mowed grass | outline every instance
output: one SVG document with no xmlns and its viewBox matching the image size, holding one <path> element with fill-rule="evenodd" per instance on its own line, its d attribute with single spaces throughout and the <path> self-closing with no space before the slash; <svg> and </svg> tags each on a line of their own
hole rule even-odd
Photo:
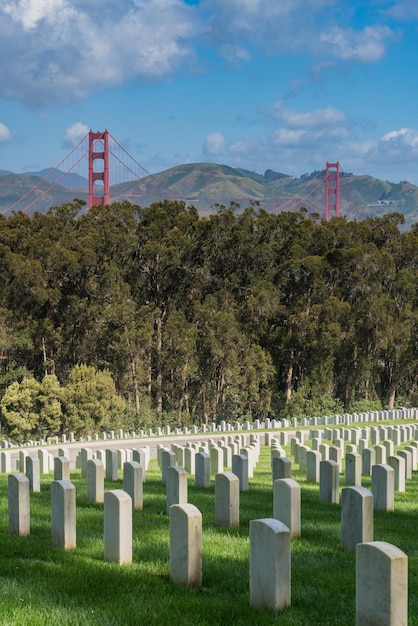
<svg viewBox="0 0 418 626">
<path fill-rule="evenodd" d="M 210 489 L 196 489 L 193 478 L 189 479 L 189 501 L 200 509 L 203 517 L 203 583 L 200 589 L 172 585 L 169 578 L 169 521 L 166 513 L 165 491 L 156 461 L 151 461 L 144 487 L 144 509 L 133 514 L 133 563 L 125 567 L 105 562 L 103 554 L 103 505 L 87 502 L 85 481 L 76 470 L 71 476 L 77 495 L 77 549 L 67 551 L 51 546 L 50 477 L 42 477 L 41 494 L 31 494 L 31 535 L 19 538 L 8 533 L 7 475 L 0 475 L 0 624 L 23 625 L 67 624 L 112 625 L 162 624 L 181 625 L 258 625 L 269 624 L 292 625 L 351 625 L 355 623 L 355 555 L 341 550 L 341 510 L 339 505 L 326 505 L 319 502 L 319 486 L 307 482 L 295 464 L 292 477 L 301 485 L 302 509 L 302 537 L 292 541 L 292 605 L 288 610 L 278 613 L 251 608 L 249 590 L 249 524 L 252 519 L 272 517 L 273 501 L 270 465 L 270 449 L 262 446 L 260 460 L 247 493 L 242 493 L 240 499 L 240 526 L 238 530 L 216 527 L 214 521 L 214 480 Z M 409 624 L 418 624 L 418 475 L 407 483 L 407 492 L 395 495 L 395 513 L 374 512 L 374 539 L 392 543 L 404 551 L 409 558 Z M 122 474 L 117 482 L 106 482 L 106 489 L 122 489 Z M 370 479 L 363 477 L 363 486 L 370 489 Z"/>
</svg>

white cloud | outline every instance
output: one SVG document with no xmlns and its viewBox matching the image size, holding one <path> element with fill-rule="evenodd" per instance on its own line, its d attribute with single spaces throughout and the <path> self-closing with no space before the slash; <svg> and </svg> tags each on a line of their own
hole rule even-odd
<svg viewBox="0 0 418 626">
<path fill-rule="evenodd" d="M 358 31 L 350 27 L 350 19 L 352 12 L 347 10 L 346 2 L 331 0 L 206 0 L 203 4 L 208 14 L 206 36 L 207 40 L 222 50 L 225 45 L 231 53 L 235 48 L 242 56 L 244 48 L 249 57 L 252 49 L 255 45 L 271 54 L 283 52 L 299 55 L 311 54 L 328 61 L 331 54 L 334 59 L 364 63 L 375 62 L 383 56 L 389 43 L 393 37 L 392 31 L 385 25 L 373 23 Z M 233 58 L 233 63 L 240 60 Z"/>
<path fill-rule="evenodd" d="M 225 150 L 225 139 L 223 135 L 219 132 L 214 132 L 207 135 L 204 141 L 203 151 L 207 154 L 213 156 L 223 154 Z"/>
<path fill-rule="evenodd" d="M 286 146 L 289 147 L 294 146 L 298 146 L 304 143 L 306 144 L 307 136 L 307 132 L 303 130 L 288 129 L 283 128 L 279 129 L 272 134 L 273 143 L 276 145 Z"/>
<path fill-rule="evenodd" d="M 64 147 L 71 148 L 75 147 L 86 135 L 90 130 L 88 126 L 80 122 L 75 122 L 71 127 L 67 128 L 64 135 L 62 139 L 62 143 Z"/>
<path fill-rule="evenodd" d="M 3 9 L 6 14 L 10 15 L 13 20 L 21 23 L 25 31 L 29 31 L 35 28 L 39 22 L 43 21 L 52 25 L 56 25 L 65 20 L 71 19 L 77 14 L 65 0 L 14 0 L 9 2 L 5 2 Z"/>
<path fill-rule="evenodd" d="M 320 37 L 321 42 L 331 46 L 331 53 L 345 61 L 352 60 L 364 63 L 370 63 L 378 61 L 384 54 L 386 48 L 385 41 L 392 36 L 392 31 L 386 26 L 365 27 L 363 31 L 356 31 L 352 29 L 344 30 L 335 26 L 330 32 L 323 32 Z"/>
<path fill-rule="evenodd" d="M 387 11 L 387 14 L 401 21 L 409 22 L 414 21 L 418 18 L 418 8 L 416 0 L 399 0 L 392 5 Z"/>
<path fill-rule="evenodd" d="M 416 165 L 418 158 L 418 130 L 411 128 L 402 128 L 397 130 L 393 130 L 387 133 L 370 145 L 368 150 L 361 155 L 364 169 L 368 168 L 379 173 L 380 177 L 386 176 L 389 180 L 409 180 L 418 185 L 418 180 L 416 170 Z"/>
<path fill-rule="evenodd" d="M 67 0 L 10 0 L 0 5 L 0 56 L 9 60 L 3 65 L 0 97 L 16 99 L 31 106 L 40 106 L 75 102 L 101 90 L 122 84 L 133 79 L 168 76 L 192 54 L 189 42 L 199 29 L 194 14 L 196 8 L 187 5 L 181 0 L 147 0 L 106 2 L 102 4 Z"/>
<path fill-rule="evenodd" d="M 342 172 L 353 172 L 357 174 L 366 174 L 393 181 L 408 180 L 418 185 L 416 166 L 418 158 L 418 130 L 413 128 L 404 128 L 392 130 L 374 139 L 360 140 L 355 133 L 358 127 L 341 112 L 337 111 L 335 115 L 335 125 L 322 128 L 314 125 L 311 120 L 321 116 L 319 111 L 306 112 L 297 116 L 297 111 L 281 107 L 282 117 L 290 119 L 293 125 L 279 127 L 263 138 L 259 133 L 257 137 L 243 137 L 229 141 L 227 134 L 211 133 L 206 139 L 204 156 L 210 154 L 216 157 L 222 156 L 223 161 L 234 167 L 240 167 L 261 173 L 267 169 L 271 169 L 298 177 L 305 173 L 325 169 L 326 162 L 340 162 Z M 346 120 L 346 125 L 340 125 L 341 118 Z M 302 126 L 302 119 L 307 122 Z"/>
<path fill-rule="evenodd" d="M 402 149 L 402 150 L 406 148 L 414 151 L 418 151 L 418 131 L 414 129 L 408 128 L 402 128 L 399 130 L 395 130 L 391 131 L 383 136 L 381 142 L 381 146 L 383 147 L 387 145 L 389 149 Z"/>
<path fill-rule="evenodd" d="M 221 56 L 227 60 L 232 65 L 239 65 L 243 62 L 247 62 L 251 59 L 251 55 L 249 51 L 243 47 L 239 45 L 227 44 L 220 47 L 220 52 Z"/>
<path fill-rule="evenodd" d="M 345 113 L 331 106 L 302 112 L 295 109 L 287 107 L 279 100 L 270 108 L 261 111 L 267 121 L 274 124 L 278 123 L 281 125 L 270 134 L 270 141 L 274 146 L 294 150 L 320 150 L 325 151 L 327 147 L 332 145 L 332 150 L 335 150 L 335 143 L 345 140 L 350 136 L 352 123 Z"/>
<path fill-rule="evenodd" d="M 326 161 L 334 162 L 341 159 L 346 143 L 355 141 L 352 130 L 355 126 L 345 113 L 333 107 L 326 107 L 309 111 L 299 111 L 293 108 L 288 108 L 280 101 L 262 112 L 268 127 L 277 126 L 266 136 L 262 139 L 259 133 L 257 137 L 243 137 L 229 141 L 226 135 L 219 132 L 209 134 L 204 141 L 204 155 L 221 156 L 232 166 L 255 170 L 259 172 L 269 168 L 299 177 L 303 172 L 324 169 Z"/>
<path fill-rule="evenodd" d="M 331 106 L 326 107 L 322 109 L 317 109 L 307 112 L 300 112 L 294 109 L 288 108 L 281 101 L 277 101 L 271 108 L 263 111 L 267 116 L 279 121 L 286 125 L 287 127 L 296 128 L 311 129 L 328 127 L 343 126 L 348 125 L 349 121 L 345 113 Z"/>
<path fill-rule="evenodd" d="M 349 134 L 346 128 L 336 128 L 331 130 L 327 129 L 311 131 L 299 129 L 287 129 L 283 128 L 276 131 L 271 135 L 272 144 L 289 147 L 300 148 L 305 151 L 313 148 L 325 150 L 331 144 L 338 143 L 347 138 Z"/>
<path fill-rule="evenodd" d="M 202 48 L 222 57 L 233 66 L 245 64 L 260 50 L 272 54 L 314 55 L 322 68 L 331 58 L 368 64 L 381 58 L 393 34 L 385 25 L 373 24 L 359 31 L 348 28 L 351 11 L 343 21 L 342 0 L 203 0 L 197 4 L 189 5 L 183 0 L 3 0 L 0 4 L 0 57 L 9 60 L 3 65 L 0 98 L 14 99 L 33 107 L 72 103 L 85 99 L 99 91 L 134 81 L 170 77 L 183 66 L 194 66 Z"/>
<path fill-rule="evenodd" d="M 343 157 L 344 161 L 343 170 L 348 171 L 353 171 L 360 174 L 368 174 L 394 181 L 409 180 L 418 185 L 418 180 L 416 172 L 416 164 L 418 157 L 418 130 L 410 128 L 402 128 L 398 130 L 393 130 L 374 140 L 358 141 L 352 138 L 343 144 Z"/>
<path fill-rule="evenodd" d="M 11 133 L 7 127 L 7 126 L 0 122 L 0 143 L 5 143 L 11 140 L 13 138 L 12 137 Z"/>
</svg>

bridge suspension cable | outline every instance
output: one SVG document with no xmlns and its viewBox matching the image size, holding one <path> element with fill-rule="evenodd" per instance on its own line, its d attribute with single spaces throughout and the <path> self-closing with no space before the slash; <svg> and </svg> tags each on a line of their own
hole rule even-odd
<svg viewBox="0 0 418 626">
<path fill-rule="evenodd" d="M 63 172 L 60 169 L 63 165 L 74 153 L 78 151 L 80 147 L 85 141 L 87 135 L 78 142 L 78 143 L 64 158 L 60 163 L 49 171 L 47 175 L 42 178 L 26 192 L 23 196 L 18 199 L 9 207 L 1 212 L 3 215 L 11 212 L 23 201 L 39 188 L 43 183 L 50 182 L 50 177 L 59 171 L 59 176 L 47 189 L 42 191 L 42 193 L 28 204 L 22 211 L 25 212 L 32 208 L 36 203 L 45 198 L 46 194 L 51 190 L 70 172 L 77 166 L 86 155 L 87 151 L 85 151 L 67 171 Z"/>
</svg>

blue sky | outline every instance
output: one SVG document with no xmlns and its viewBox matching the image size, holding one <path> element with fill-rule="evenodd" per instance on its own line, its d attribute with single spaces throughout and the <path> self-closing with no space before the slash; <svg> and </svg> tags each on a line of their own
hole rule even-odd
<svg viewBox="0 0 418 626">
<path fill-rule="evenodd" d="M 414 1 L 343 0 L 0 0 L 0 169 L 22 172 L 57 166 L 88 130 L 108 130 L 146 170 L 154 173 L 185 162 L 215 162 L 263 173 L 268 168 L 297 176 L 325 167 L 326 161 L 339 161 L 343 171 L 369 175 L 392 181 L 409 180 L 418 186 L 418 2 Z"/>
</svg>

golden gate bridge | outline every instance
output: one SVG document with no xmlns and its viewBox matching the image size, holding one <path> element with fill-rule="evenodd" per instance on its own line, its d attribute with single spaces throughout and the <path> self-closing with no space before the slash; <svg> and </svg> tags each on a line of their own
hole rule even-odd
<svg viewBox="0 0 418 626">
<path fill-rule="evenodd" d="M 130 155 L 127 151 L 111 134 L 108 130 L 95 132 L 90 130 L 60 163 L 34 184 L 29 184 L 23 195 L 15 198 L 7 207 L 0 211 L 4 216 L 21 211 L 25 213 L 44 212 L 52 206 L 59 190 L 60 204 L 72 201 L 77 198 L 85 201 L 88 210 L 97 205 L 108 205 L 112 202 L 128 200 L 146 207 L 148 202 L 157 199 L 180 200 L 193 205 L 199 210 L 199 198 L 195 196 L 188 198 L 181 194 L 176 194 L 175 185 L 165 186 L 157 174 L 152 174 Z M 304 192 L 296 197 L 289 196 L 275 199 L 279 211 L 291 211 L 300 209 L 320 187 L 325 186 L 325 206 L 318 208 L 320 213 L 324 212 L 325 219 L 340 215 L 340 174 L 341 170 L 339 162 L 327 162 L 325 168 L 325 180 L 321 172 L 317 172 L 312 185 L 312 179 Z"/>
</svg>

